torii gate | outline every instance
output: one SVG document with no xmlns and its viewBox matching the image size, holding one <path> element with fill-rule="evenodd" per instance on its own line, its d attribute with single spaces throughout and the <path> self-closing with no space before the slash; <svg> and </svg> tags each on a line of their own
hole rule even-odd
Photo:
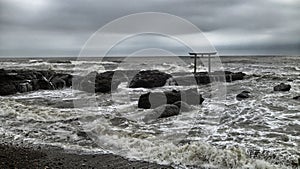
<svg viewBox="0 0 300 169">
<path fill-rule="evenodd" d="M 196 73 L 197 63 L 197 55 L 201 55 L 202 58 L 204 55 L 208 55 L 208 73 L 211 73 L 211 55 L 215 55 L 218 53 L 216 52 L 205 52 L 201 53 L 189 52 L 189 55 L 194 55 L 194 74 Z"/>
</svg>

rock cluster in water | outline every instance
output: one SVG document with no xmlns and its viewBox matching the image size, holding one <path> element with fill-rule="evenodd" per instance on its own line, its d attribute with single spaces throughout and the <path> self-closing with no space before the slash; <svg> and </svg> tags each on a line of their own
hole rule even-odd
<svg viewBox="0 0 300 169">
<path fill-rule="evenodd" d="M 243 80 L 246 74 L 241 72 L 236 72 L 236 73 L 228 71 L 217 71 L 219 72 L 214 72 L 210 73 L 206 72 L 198 72 L 192 75 L 193 76 L 183 75 L 179 75 L 174 77 L 173 79 L 176 85 L 187 86 L 191 85 L 192 84 L 199 84 L 197 85 L 205 84 L 209 84 L 209 83 L 217 81 L 222 82 L 230 82 L 238 80 Z"/>
<path fill-rule="evenodd" d="M 72 84 L 72 75 L 60 73 L 57 73 L 53 71 L 47 71 L 25 70 L 8 70 L 0 69 L 0 95 L 9 95 L 14 94 L 18 92 L 20 93 L 33 91 L 41 89 L 48 90 L 53 90 L 71 86 Z"/>
<path fill-rule="evenodd" d="M 181 105 L 178 101 L 182 101 L 190 105 L 197 105 L 201 104 L 204 100 L 201 94 L 199 94 L 196 88 L 192 88 L 194 89 L 183 90 L 185 91 L 179 91 L 175 90 L 162 92 L 149 92 L 140 96 L 138 103 L 138 107 L 141 108 L 148 109 L 152 109 L 160 106 L 166 104 L 175 104 L 175 102 L 178 106 Z"/>
<path fill-rule="evenodd" d="M 0 69 L 0 95 L 10 95 L 18 92 L 23 93 L 42 89 L 43 90 L 53 90 L 71 86 L 76 89 L 93 93 L 93 92 L 100 93 L 107 93 L 115 90 L 122 81 L 130 80 L 128 88 L 136 88 L 140 87 L 147 88 L 152 88 L 164 86 L 168 80 L 172 79 L 172 75 L 157 70 L 135 71 L 109 71 L 102 73 L 92 72 L 85 76 L 73 76 L 69 74 L 59 73 L 49 70 L 8 70 Z M 220 72 L 215 72 L 210 74 L 206 73 L 196 73 L 192 78 L 199 84 L 206 84 L 211 82 L 215 79 L 225 77 L 226 81 L 242 80 L 245 74 L 240 72 L 236 73 L 226 71 L 225 76 Z M 185 85 L 180 82 L 182 81 L 187 85 L 191 85 L 190 80 L 192 80 L 190 77 L 184 75 L 173 78 L 175 85 Z"/>
</svg>

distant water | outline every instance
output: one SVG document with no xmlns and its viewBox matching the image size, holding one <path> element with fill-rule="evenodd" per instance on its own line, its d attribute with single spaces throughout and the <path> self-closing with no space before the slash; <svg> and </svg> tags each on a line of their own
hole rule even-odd
<svg viewBox="0 0 300 169">
<path fill-rule="evenodd" d="M 25 140 L 32 143 L 58 145 L 70 150 L 83 150 L 87 152 L 112 152 L 126 157 L 173 165 L 178 168 L 191 167 L 246 168 L 296 168 L 300 161 L 300 102 L 291 98 L 300 95 L 300 57 L 288 56 L 284 57 L 248 56 L 246 57 L 222 57 L 223 69 L 235 72 L 241 71 L 247 74 L 244 80 L 224 84 L 227 90 L 225 99 L 215 99 L 210 97 L 212 91 L 210 85 L 201 85 L 198 89 L 205 99 L 202 105 L 194 106 L 194 111 L 183 113 L 174 117 L 153 121 L 147 124 L 141 120 L 150 110 L 137 109 L 138 96 L 151 90 L 140 88 L 132 89 L 126 88 L 127 83 L 122 83 L 117 90 L 111 94 L 99 94 L 95 96 L 83 92 L 66 89 L 51 91 L 44 90 L 33 92 L 17 94 L 0 98 L 0 133 L 14 140 Z M 102 61 L 91 59 L 72 59 L 70 63 L 51 63 L 44 59 L 1 59 L 0 68 L 9 69 L 51 69 L 56 71 L 82 75 L 92 71 L 103 72 L 108 70 L 149 69 L 157 69 L 166 73 L 192 72 L 193 64 L 193 59 L 188 57 L 177 59 L 167 57 L 149 58 L 128 59 L 118 58 L 106 58 Z M 73 100 L 83 99 L 96 98 L 98 107 L 80 107 L 72 108 Z M 273 86 L 282 82 L 292 85 L 290 92 L 273 92 Z M 243 90 L 250 91 L 252 97 L 242 101 L 237 101 L 235 96 Z M 154 90 L 161 91 L 176 89 L 188 89 L 196 86 L 172 86 L 168 85 Z M 206 67 L 199 63 L 198 71 L 207 71 Z"/>
</svg>

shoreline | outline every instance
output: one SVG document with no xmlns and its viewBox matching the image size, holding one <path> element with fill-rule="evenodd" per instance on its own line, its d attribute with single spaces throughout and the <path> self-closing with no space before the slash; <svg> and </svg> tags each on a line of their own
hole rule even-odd
<svg viewBox="0 0 300 169">
<path fill-rule="evenodd" d="M 69 152 L 59 147 L 43 145 L 17 144 L 13 144 L 9 142 L 1 143 L 0 144 L 0 169 L 19 168 L 41 168 L 45 169 L 56 168 L 68 168 L 73 169 L 78 168 L 82 169 L 87 168 L 101 169 L 122 168 L 131 168 L 168 169 L 172 169 L 173 167 L 144 161 L 132 160 L 116 155 L 112 154 L 82 154 L 78 152 Z"/>
</svg>

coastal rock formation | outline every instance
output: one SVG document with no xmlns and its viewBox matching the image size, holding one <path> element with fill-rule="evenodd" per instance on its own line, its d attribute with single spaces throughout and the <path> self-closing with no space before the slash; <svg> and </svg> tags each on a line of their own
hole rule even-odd
<svg viewBox="0 0 300 169">
<path fill-rule="evenodd" d="M 242 100 L 250 97 L 250 92 L 248 91 L 243 91 L 237 95 L 236 98 L 237 100 L 241 101 Z"/>
<path fill-rule="evenodd" d="M 55 72 L 50 70 L 48 71 L 25 70 L 8 70 L 0 69 L 0 95 L 7 95 L 14 94 L 18 92 L 20 92 L 20 93 L 33 91 L 41 89 L 50 90 L 58 89 L 66 87 L 70 87 L 72 84 L 72 75 L 59 73 L 55 73 Z"/>
<path fill-rule="evenodd" d="M 243 80 L 246 74 L 241 72 L 236 72 L 236 73 L 228 71 L 222 72 L 224 71 L 219 71 L 217 72 L 213 72 L 209 74 L 208 72 L 197 72 L 196 74 L 190 75 L 179 75 L 173 78 L 175 82 L 176 85 L 180 85 L 187 86 L 192 84 L 196 84 L 201 85 L 208 84 L 215 81 L 223 81 L 230 82 L 238 80 Z"/>
<path fill-rule="evenodd" d="M 291 89 L 291 85 L 282 83 L 281 84 L 274 86 L 273 90 L 276 91 L 289 91 Z"/>
<path fill-rule="evenodd" d="M 0 95 L 7 95 L 14 94 L 18 92 L 22 93 L 25 92 L 35 91 L 40 89 L 45 90 L 54 90 L 72 86 L 75 89 L 93 93 L 108 93 L 116 89 L 120 83 L 130 80 L 129 85 L 130 88 L 136 88 L 140 87 L 147 88 L 151 88 L 164 86 L 168 82 L 173 81 L 175 85 L 182 85 L 205 84 L 222 79 L 227 81 L 242 80 L 245 74 L 240 72 L 236 73 L 230 72 L 215 72 L 208 74 L 209 73 L 199 72 L 192 76 L 185 74 L 180 75 L 172 79 L 172 75 L 155 70 L 137 71 L 139 70 L 125 71 L 109 71 L 102 73 L 92 72 L 85 76 L 75 76 L 68 74 L 54 72 L 53 70 L 43 70 L 39 71 L 35 70 L 8 70 L 0 69 Z M 176 92 L 170 93 L 167 92 L 168 100 L 174 99 L 177 101 L 181 100 Z M 197 105 L 200 101 L 194 101 L 198 103 L 191 103 Z"/>
<path fill-rule="evenodd" d="M 151 88 L 164 86 L 169 78 L 171 78 L 171 75 L 166 73 L 161 72 L 157 70 L 147 70 L 145 71 L 141 71 L 134 76 L 131 81 L 129 85 L 129 88 L 137 88 L 141 87 L 146 88 Z"/>
<path fill-rule="evenodd" d="M 183 91 L 176 91 L 176 90 L 161 92 L 149 92 L 140 96 L 138 103 L 138 107 L 140 108 L 149 109 L 151 108 L 152 109 L 160 106 L 164 104 L 174 104 L 175 102 L 182 101 L 186 102 L 187 104 L 194 105 L 202 104 L 202 103 L 204 100 L 201 94 L 200 95 L 195 87 L 194 89 L 190 89 Z"/>
</svg>

